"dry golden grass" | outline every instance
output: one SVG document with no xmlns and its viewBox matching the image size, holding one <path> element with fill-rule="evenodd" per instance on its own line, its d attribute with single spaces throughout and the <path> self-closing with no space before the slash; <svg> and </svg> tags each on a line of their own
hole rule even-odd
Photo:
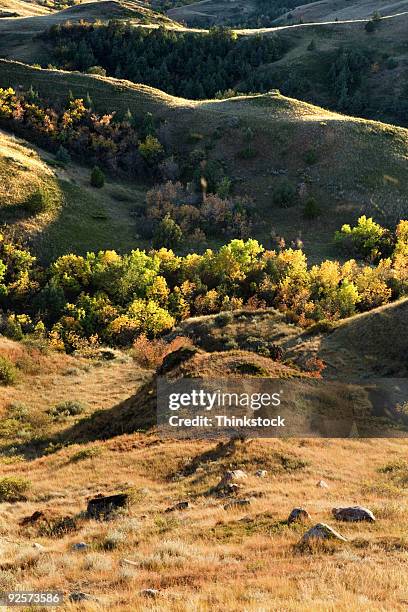
<svg viewBox="0 0 408 612">
<path fill-rule="evenodd" d="M 71 462 L 79 447 L 65 449 L 49 457 L 1 467 L 1 475 L 20 475 L 32 481 L 28 501 L 0 505 L 0 528 L 2 540 L 1 588 L 61 589 L 66 594 L 78 589 L 98 598 L 84 607 L 90 610 L 243 610 L 402 610 L 406 606 L 408 541 L 406 535 L 407 489 L 393 485 L 389 476 L 378 471 L 384 464 L 406 457 L 406 443 L 399 441 L 314 440 L 254 441 L 238 444 L 225 456 L 221 447 L 208 463 L 204 453 L 215 446 L 205 442 L 162 442 L 153 436 L 134 434 L 98 444 L 101 454 L 81 461 Z M 128 515 L 121 515 L 106 524 L 80 519 L 78 531 L 58 538 L 40 536 L 36 527 L 19 527 L 18 521 L 36 510 L 51 511 L 56 515 L 76 515 L 86 508 L 86 499 L 98 493 L 107 494 L 131 489 L 134 499 Z M 350 540 L 339 546 L 301 553 L 295 547 L 307 526 L 288 527 L 283 522 L 295 505 L 306 506 L 314 522 L 328 522 Z M 228 465 L 245 469 L 249 475 L 243 494 L 255 494 L 251 506 L 235 511 L 224 511 L 224 500 L 206 495 L 206 491 L 217 482 Z M 361 503 L 371 508 L 377 516 L 376 524 L 337 524 L 331 516 L 332 506 Z M 189 499 L 191 507 L 183 512 L 163 513 L 167 507 L 180 499 Z M 147 588 L 156 588 L 160 592 L 155 600 L 146 599 L 139 592 Z M 289 469 L 282 467 L 281 456 L 304 460 L 305 464 L 294 461 Z M 84 541 L 90 546 L 85 552 L 72 551 L 72 543 Z M 266 479 L 257 479 L 253 473 L 261 467 L 269 470 Z M 329 489 L 317 488 L 316 483 L 322 477 L 329 483 Z M 195 470 L 190 476 L 179 475 L 192 465 L 193 458 Z M 45 551 L 32 549 L 33 542 L 43 544 Z"/>
<path fill-rule="evenodd" d="M 0 478 L 20 478 L 31 483 L 24 500 L 0 503 L 0 589 L 62 590 L 67 601 L 63 609 L 81 610 L 240 611 L 280 610 L 289 611 L 404 610 L 408 601 L 408 539 L 407 535 L 408 483 L 407 443 L 400 439 L 297 439 L 230 441 L 201 441 L 161 440 L 154 431 L 109 437 L 120 429 L 120 419 L 142 423 L 151 411 L 153 388 L 147 384 L 139 395 L 137 389 L 150 372 L 137 367 L 132 357 L 118 352 L 115 360 L 102 362 L 64 355 L 35 353 L 36 368 L 26 368 L 26 376 L 14 387 L 0 387 L 1 405 L 5 410 L 10 402 L 23 401 L 33 410 L 39 423 L 49 407 L 63 400 L 79 400 L 88 404 L 87 416 L 103 407 L 107 427 L 98 429 L 97 415 L 85 422 L 89 434 L 94 425 L 95 437 L 82 445 L 76 442 L 87 439 L 71 419 L 53 422 L 47 433 L 66 432 L 69 445 L 41 456 L 4 448 L 0 463 Z M 301 549 L 297 545 L 308 525 L 285 523 L 291 509 L 300 505 L 308 510 L 314 523 L 326 522 L 347 538 L 347 542 Z M 267 368 L 270 360 L 255 354 L 237 350 L 210 355 L 200 351 L 178 369 L 213 376 L 216 369 L 228 374 L 229 364 L 242 358 Z M 132 501 L 128 509 L 105 523 L 87 519 L 84 513 L 90 497 L 128 492 Z M 244 469 L 248 476 L 237 496 L 252 500 L 248 506 L 225 510 L 228 499 L 218 497 L 211 491 L 227 469 Z M 333 518 L 331 508 L 359 504 L 370 508 L 376 516 L 376 523 L 340 523 Z M 32 350 L 2 338 L 0 351 L 17 363 L 32 354 Z M 267 327 L 279 334 L 267 312 L 250 315 L 247 327 L 254 333 L 258 315 L 262 332 Z M 44 512 L 49 522 L 22 526 L 21 520 L 37 511 Z M 72 531 L 57 533 L 54 526 L 65 516 L 76 519 Z M 68 595 L 79 590 L 95 598 L 78 604 L 68 602 Z M 189 500 L 188 509 L 166 513 L 166 509 L 181 500 Z M 366 330 L 371 318 L 367 315 L 350 320 Z M 143 589 L 158 589 L 155 598 L 145 597 Z M 73 550 L 74 543 L 86 542 L 85 551 Z M 256 470 L 268 470 L 265 478 L 256 477 Z M 329 488 L 315 486 L 323 478 Z M 376 314 L 393 315 L 386 308 Z M 245 330 L 240 319 L 238 336 Z M 197 324 L 209 323 L 205 316 Z"/>
<path fill-rule="evenodd" d="M 93 410 L 110 406 L 116 401 L 120 401 L 132 394 L 146 375 L 146 371 L 136 366 L 134 361 L 129 357 L 119 353 L 113 361 L 90 360 L 53 352 L 42 354 L 38 349 L 26 348 L 22 345 L 0 337 L 0 355 L 10 358 L 12 362 L 17 364 L 20 369 L 17 384 L 0 388 L 0 411 L 11 403 L 23 403 L 33 409 L 43 410 L 59 402 L 72 399 L 85 403 Z"/>
</svg>

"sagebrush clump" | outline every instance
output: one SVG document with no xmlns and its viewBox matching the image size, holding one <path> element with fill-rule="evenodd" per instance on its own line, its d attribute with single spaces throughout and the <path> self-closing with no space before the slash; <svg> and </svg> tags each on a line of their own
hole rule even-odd
<svg viewBox="0 0 408 612">
<path fill-rule="evenodd" d="M 11 360 L 4 356 L 0 356 L 0 385 L 12 385 L 16 382 L 18 373 L 17 369 Z"/>
<path fill-rule="evenodd" d="M 31 485 L 30 481 L 22 477 L 15 477 L 7 477 L 0 479 L 0 502 L 14 502 L 21 501 L 26 499 L 26 495 Z"/>
</svg>

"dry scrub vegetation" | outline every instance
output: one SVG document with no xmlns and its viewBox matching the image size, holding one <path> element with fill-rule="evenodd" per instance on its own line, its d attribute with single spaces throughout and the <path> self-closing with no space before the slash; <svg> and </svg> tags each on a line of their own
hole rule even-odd
<svg viewBox="0 0 408 612">
<path fill-rule="evenodd" d="M 2 589 L 16 588 L 55 589 L 66 593 L 83 592 L 97 599 L 67 605 L 65 609 L 114 610 L 403 610 L 407 600 L 407 542 L 406 531 L 408 468 L 404 441 L 312 440 L 255 441 L 217 446 L 202 442 L 161 442 L 153 435 L 136 434 L 86 446 L 65 448 L 52 456 L 1 466 L 1 477 L 18 477 L 31 481 L 24 501 L 0 504 L 0 525 L 2 552 L 0 583 Z M 314 522 L 328 522 L 350 541 L 334 545 L 302 551 L 295 547 L 307 526 L 286 524 L 285 519 L 296 504 L 308 509 Z M 249 476 L 243 488 L 252 499 L 250 506 L 227 511 L 223 508 L 225 501 L 207 493 L 219 480 L 226 468 L 243 468 Z M 98 493 L 108 494 L 122 491 L 131 493 L 131 507 L 107 523 L 84 519 L 87 499 Z M 378 518 L 375 524 L 339 523 L 331 517 L 332 506 L 361 503 L 372 509 Z M 53 528 L 36 525 L 19 526 L 20 520 L 38 510 L 45 512 Z M 167 507 L 186 498 L 189 509 L 165 513 Z M 74 517 L 73 528 L 60 531 L 61 517 Z M 256 478 L 255 473 L 258 468 L 269 470 L 266 478 Z M 153 599 L 142 593 L 143 589 L 157 589 Z M 315 485 L 321 477 L 329 484 L 328 490 Z M 86 542 L 85 550 L 73 550 L 74 543 Z"/>
<path fill-rule="evenodd" d="M 403 610 L 408 600 L 407 581 L 408 541 L 406 531 L 406 515 L 408 508 L 408 465 L 404 440 L 309 440 L 305 439 L 229 441 L 161 441 L 155 433 L 138 433 L 51 449 L 41 456 L 18 454 L 17 449 L 3 448 L 0 469 L 0 589 L 62 590 L 67 610 L 286 610 Z M 16 405 L 14 416 L 18 421 L 23 400 L 31 415 L 31 423 L 44 427 L 46 433 L 61 431 L 101 408 L 107 408 L 130 396 L 150 373 L 135 363 L 144 355 L 157 364 L 164 346 L 152 347 L 142 340 L 130 355 L 114 351 L 111 360 L 36 353 L 35 371 L 27 371 L 14 386 L 0 388 L 4 424 L 11 404 Z M 341 533 L 349 541 L 304 548 L 297 546 L 308 524 L 287 524 L 288 515 L 295 506 L 307 508 L 314 524 L 323 521 Z M 88 519 L 85 511 L 90 497 L 126 492 L 131 500 L 129 506 L 105 521 Z M 223 507 L 232 500 L 217 495 L 213 489 L 228 469 L 242 469 L 248 476 L 238 493 L 238 499 L 248 499 L 251 503 L 228 510 Z M 376 523 L 342 523 L 333 518 L 331 508 L 359 504 L 370 508 L 376 516 Z M 33 350 L 2 339 L 2 353 L 16 363 Z M 187 509 L 165 512 L 180 501 L 188 501 Z M 83 593 L 88 598 L 79 602 L 69 601 L 69 595 Z M 36 512 L 44 513 L 37 521 L 25 520 Z M 83 403 L 85 412 L 78 415 L 73 408 Z M 323 478 L 329 488 L 315 486 Z M 183 346 L 184 340 L 177 338 L 172 345 Z M 263 478 L 256 476 L 258 470 L 267 470 Z"/>
</svg>

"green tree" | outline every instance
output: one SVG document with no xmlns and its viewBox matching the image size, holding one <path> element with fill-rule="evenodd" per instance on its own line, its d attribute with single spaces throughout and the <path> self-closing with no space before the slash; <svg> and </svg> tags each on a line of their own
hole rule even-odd
<svg viewBox="0 0 408 612">
<path fill-rule="evenodd" d="M 101 169 L 97 166 L 95 166 L 92 171 L 91 173 L 90 182 L 93 187 L 97 188 L 101 188 L 104 186 L 105 182 L 105 176 Z"/>
<path fill-rule="evenodd" d="M 183 238 L 183 233 L 179 225 L 173 220 L 168 213 L 159 224 L 154 234 L 153 243 L 154 248 L 159 248 L 163 247 L 169 249 L 175 249 L 181 245 Z"/>
<path fill-rule="evenodd" d="M 155 136 L 148 135 L 144 141 L 140 143 L 138 149 L 141 156 L 146 161 L 148 165 L 153 165 L 159 162 L 163 155 L 164 151 L 163 147 L 159 141 Z"/>
</svg>

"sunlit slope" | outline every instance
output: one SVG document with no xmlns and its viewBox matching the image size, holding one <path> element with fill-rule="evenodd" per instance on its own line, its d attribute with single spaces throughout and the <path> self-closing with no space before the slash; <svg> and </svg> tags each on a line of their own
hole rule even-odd
<svg viewBox="0 0 408 612">
<path fill-rule="evenodd" d="M 0 209 L 3 213 L 7 210 L 10 211 L 24 204 L 29 196 L 38 189 L 55 191 L 57 188 L 56 179 L 54 173 L 39 157 L 36 152 L 23 144 L 19 141 L 0 132 Z"/>
<path fill-rule="evenodd" d="M 0 0 L 0 14 L 3 18 L 10 17 L 25 17 L 37 15 L 44 15 L 49 13 L 50 9 L 35 2 L 26 1 L 22 0 Z"/>
</svg>

